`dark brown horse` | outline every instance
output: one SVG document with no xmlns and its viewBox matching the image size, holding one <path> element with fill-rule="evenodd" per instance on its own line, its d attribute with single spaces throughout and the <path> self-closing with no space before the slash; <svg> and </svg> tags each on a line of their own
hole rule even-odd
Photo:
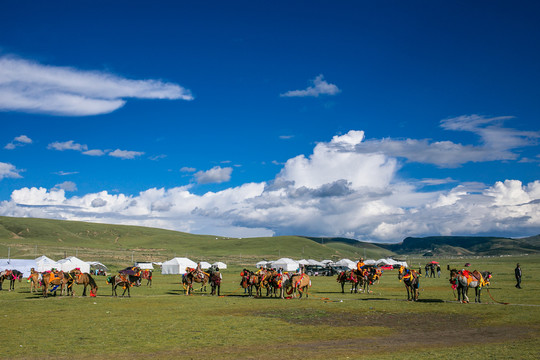
<svg viewBox="0 0 540 360">
<path fill-rule="evenodd" d="M 20 271 L 13 269 L 15 270 L 6 270 L 1 272 L 0 275 L 0 290 L 2 290 L 2 285 L 4 280 L 9 280 L 10 282 L 9 291 L 14 290 L 15 282 L 17 279 L 20 283 L 23 275 Z"/>
<path fill-rule="evenodd" d="M 119 274 L 115 276 L 110 276 L 106 279 L 107 283 L 112 285 L 112 296 L 117 296 L 117 292 L 116 290 L 118 286 L 122 286 L 124 291 L 121 297 L 124 297 L 127 290 L 128 296 L 130 298 L 130 289 L 133 285 L 137 287 L 141 285 L 141 280 L 140 276 L 134 275 L 123 274 Z"/>
<path fill-rule="evenodd" d="M 90 287 L 90 296 L 94 298 L 97 294 L 98 287 L 95 281 L 89 273 L 83 273 L 79 270 L 75 270 L 71 272 L 70 271 L 69 276 L 72 280 L 71 287 L 68 280 L 68 289 L 73 289 L 72 286 L 73 283 L 84 286 L 82 296 L 86 296 L 86 290 L 89 285 Z"/>
<path fill-rule="evenodd" d="M 407 269 L 402 265 L 399 270 L 398 277 L 399 281 L 403 281 L 406 287 L 407 293 L 408 301 L 418 301 L 419 291 L 419 281 L 418 274 L 413 270 Z"/>
<path fill-rule="evenodd" d="M 220 296 L 220 287 L 222 279 L 221 272 L 220 274 L 219 268 L 215 267 L 211 267 L 209 270 L 209 275 L 211 290 L 211 295 L 215 295 Z"/>
<path fill-rule="evenodd" d="M 358 270 L 350 270 L 348 271 L 343 271 L 338 274 L 336 281 L 341 284 L 342 292 L 344 294 L 344 289 L 345 283 L 350 282 L 351 284 L 351 293 L 357 293 L 359 286 L 362 287 L 364 282 L 364 277 L 360 274 Z"/>
</svg>

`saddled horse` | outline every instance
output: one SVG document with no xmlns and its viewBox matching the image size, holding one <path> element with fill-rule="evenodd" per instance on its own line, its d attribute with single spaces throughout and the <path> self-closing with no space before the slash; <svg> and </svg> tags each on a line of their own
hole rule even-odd
<svg viewBox="0 0 540 360">
<path fill-rule="evenodd" d="M 32 294 L 35 290 L 37 292 L 41 282 L 42 278 L 42 274 L 39 272 L 35 271 L 34 267 L 33 269 L 32 267 L 30 276 L 28 277 L 28 281 L 30 284 L 30 291 Z"/>
<path fill-rule="evenodd" d="M 406 287 L 407 293 L 407 300 L 409 301 L 413 300 L 414 301 L 418 301 L 419 291 L 419 275 L 414 270 L 405 268 L 404 266 L 401 266 L 399 270 L 398 277 L 399 281 L 403 281 Z"/>
<path fill-rule="evenodd" d="M 62 271 L 54 272 L 52 271 L 48 272 L 42 273 L 42 277 L 41 281 L 43 292 L 43 296 L 47 298 L 49 287 L 53 288 L 49 290 L 55 297 L 58 286 L 61 288 L 61 295 L 63 295 L 66 288 L 67 288 L 67 284 L 69 280 L 69 276 L 65 275 L 66 274 Z"/>
<path fill-rule="evenodd" d="M 182 282 L 184 289 L 186 295 L 190 295 L 193 290 L 193 283 L 200 283 L 201 285 L 200 291 L 206 291 L 206 285 L 209 281 L 209 274 L 205 272 L 201 271 L 196 271 L 195 269 L 187 268 L 186 271 L 182 276 Z"/>
<path fill-rule="evenodd" d="M 221 272 L 220 274 L 219 268 L 215 267 L 211 267 L 209 270 L 209 278 L 211 289 L 211 295 L 216 295 L 220 296 L 220 287 L 222 279 Z"/>
<path fill-rule="evenodd" d="M 292 293 L 294 298 L 296 295 L 296 290 L 300 294 L 299 298 L 303 298 L 302 297 L 305 292 L 307 299 L 308 295 L 308 289 L 311 285 L 311 281 L 309 275 L 301 273 L 303 274 L 295 274 L 291 276 L 288 286 L 292 289 L 286 292 L 290 295 Z"/>
<path fill-rule="evenodd" d="M 481 273 L 475 269 L 473 272 L 465 271 L 459 271 L 453 268 L 450 272 L 450 283 L 452 284 L 452 288 L 457 290 L 457 300 L 460 302 L 467 303 L 469 302 L 468 291 L 471 287 L 475 289 L 475 303 L 481 303 L 481 291 L 483 287 L 489 285 L 489 282 L 492 276 L 491 272 L 486 271 Z"/>
<path fill-rule="evenodd" d="M 252 288 L 253 286 L 252 281 L 252 277 L 254 274 L 253 272 L 247 269 L 243 269 L 241 273 L 240 272 L 241 279 L 240 286 L 248 291 L 248 296 L 252 297 Z"/>
<path fill-rule="evenodd" d="M 90 296 L 94 298 L 97 294 L 98 287 L 95 281 L 90 274 L 86 273 L 82 273 L 81 271 L 77 269 L 69 273 L 70 278 L 71 277 L 72 281 L 71 285 L 74 283 L 78 285 L 83 285 L 84 287 L 83 291 L 82 296 L 86 296 L 86 290 L 89 285 L 90 287 Z M 68 289 L 72 288 L 68 281 Z"/>
<path fill-rule="evenodd" d="M 107 284 L 111 284 L 112 288 L 112 296 L 117 296 L 116 288 L 121 285 L 124 290 L 122 297 L 124 297 L 127 290 L 128 296 L 130 298 L 130 289 L 133 285 L 137 287 L 141 285 L 141 280 L 140 276 L 127 274 L 117 274 L 119 275 L 111 276 L 107 277 Z M 97 292 L 97 285 L 96 290 Z"/>
<path fill-rule="evenodd" d="M 368 294 L 370 293 L 369 286 L 374 284 L 378 282 L 382 273 L 379 268 L 371 267 L 368 266 L 362 269 L 362 274 L 358 276 L 360 281 L 359 282 L 359 286 L 362 286 L 365 293 Z"/>
<path fill-rule="evenodd" d="M 274 290 L 274 294 L 277 298 L 277 291 L 279 291 L 279 297 L 282 299 L 286 298 L 285 297 L 285 292 L 287 287 L 290 287 L 290 275 L 287 273 L 280 273 L 276 271 L 272 276 L 269 282 Z"/>
<path fill-rule="evenodd" d="M 342 292 L 343 294 L 344 292 L 345 283 L 350 282 L 351 284 L 351 293 L 357 293 L 359 285 L 362 286 L 364 281 L 363 275 L 359 275 L 357 270 L 349 270 L 347 271 L 343 271 L 339 273 L 337 278 L 336 281 L 341 284 Z"/>
<path fill-rule="evenodd" d="M 147 280 L 146 286 L 152 287 L 152 270 L 148 270 L 148 269 L 146 270 L 142 270 L 141 273 L 141 278 Z"/>
<path fill-rule="evenodd" d="M 2 290 L 2 285 L 4 280 L 9 280 L 10 282 L 9 291 L 14 290 L 15 282 L 17 279 L 20 283 L 23 275 L 20 271 L 13 269 L 15 270 L 6 270 L 1 272 L 0 275 L 0 290 Z"/>
</svg>

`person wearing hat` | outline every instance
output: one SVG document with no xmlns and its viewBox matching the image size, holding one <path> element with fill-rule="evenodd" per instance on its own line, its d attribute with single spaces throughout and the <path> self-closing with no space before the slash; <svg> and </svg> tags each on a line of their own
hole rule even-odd
<svg viewBox="0 0 540 360">
<path fill-rule="evenodd" d="M 520 287 L 521 282 L 522 272 L 520 266 L 520 264 L 518 263 L 515 269 L 515 275 L 517 283 L 515 286 L 516 288 L 521 289 L 521 285 Z"/>
</svg>

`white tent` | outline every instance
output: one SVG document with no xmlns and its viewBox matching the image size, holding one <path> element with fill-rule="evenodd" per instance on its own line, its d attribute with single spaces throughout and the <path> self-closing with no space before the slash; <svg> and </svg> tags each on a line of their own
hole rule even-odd
<svg viewBox="0 0 540 360">
<path fill-rule="evenodd" d="M 59 263 L 43 255 L 35 259 L 35 260 L 38 266 L 34 269 L 39 272 L 49 271 L 53 269 L 54 268 L 58 269 L 59 267 Z"/>
<path fill-rule="evenodd" d="M 212 265 L 209 263 L 205 261 L 201 261 L 200 263 L 201 267 L 201 269 L 209 269 Z"/>
<path fill-rule="evenodd" d="M 306 265 L 310 265 L 309 261 L 305 259 L 300 259 L 302 260 L 296 261 L 300 264 L 305 266 Z"/>
<path fill-rule="evenodd" d="M 341 260 L 335 263 L 335 265 L 340 266 L 346 266 L 350 269 L 355 269 L 357 264 L 357 263 L 352 261 L 349 259 L 341 259 Z"/>
<path fill-rule="evenodd" d="M 299 268 L 299 263 L 289 258 L 282 258 L 272 262 L 272 267 L 273 267 L 277 269 L 281 268 L 285 271 L 294 271 Z"/>
<path fill-rule="evenodd" d="M 162 274 L 182 274 L 186 273 L 186 268 L 188 267 L 192 268 L 196 268 L 198 264 L 187 258 L 181 258 L 177 257 L 162 263 Z"/>
<path fill-rule="evenodd" d="M 325 266 L 326 264 L 322 262 L 317 261 L 313 259 L 309 259 L 307 260 L 309 265 Z"/>
<path fill-rule="evenodd" d="M 17 270 L 23 273 L 23 277 L 28 277 L 31 273 L 31 268 L 37 269 L 37 262 L 33 259 L 29 260 L 25 259 L 0 259 L 0 271 L 9 270 Z"/>
<path fill-rule="evenodd" d="M 321 262 L 326 265 L 332 265 L 334 262 L 331 260 L 322 260 Z"/>
<path fill-rule="evenodd" d="M 152 270 L 154 269 L 152 263 L 150 262 L 138 262 L 134 265 L 136 266 L 143 270 Z"/>
<path fill-rule="evenodd" d="M 58 270 L 65 271 L 63 272 L 68 272 L 74 269 L 79 268 L 81 272 L 85 273 L 89 273 L 90 271 L 90 265 L 86 262 L 79 259 L 73 256 L 62 259 L 57 262 L 59 266 L 58 265 Z"/>
<path fill-rule="evenodd" d="M 216 266 L 220 269 L 227 269 L 227 265 L 225 263 L 221 262 L 216 262 L 212 265 L 215 266 Z"/>
<path fill-rule="evenodd" d="M 371 259 L 367 259 L 369 260 L 365 260 L 364 263 L 366 265 L 376 265 L 376 261 Z"/>
<path fill-rule="evenodd" d="M 260 261 L 258 262 L 254 265 L 258 268 L 260 268 L 262 265 L 262 267 L 266 267 L 270 262 L 266 261 Z"/>
</svg>

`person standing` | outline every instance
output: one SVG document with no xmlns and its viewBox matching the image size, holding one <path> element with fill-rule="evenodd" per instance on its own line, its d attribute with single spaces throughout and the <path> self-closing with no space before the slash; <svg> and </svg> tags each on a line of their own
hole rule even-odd
<svg viewBox="0 0 540 360">
<path fill-rule="evenodd" d="M 521 289 L 521 283 L 522 271 L 520 267 L 520 264 L 518 263 L 515 269 L 515 273 L 516 281 L 517 282 L 515 286 L 516 288 Z"/>
<path fill-rule="evenodd" d="M 439 279 L 441 275 L 441 268 L 439 264 L 437 264 L 437 273 Z"/>
</svg>

